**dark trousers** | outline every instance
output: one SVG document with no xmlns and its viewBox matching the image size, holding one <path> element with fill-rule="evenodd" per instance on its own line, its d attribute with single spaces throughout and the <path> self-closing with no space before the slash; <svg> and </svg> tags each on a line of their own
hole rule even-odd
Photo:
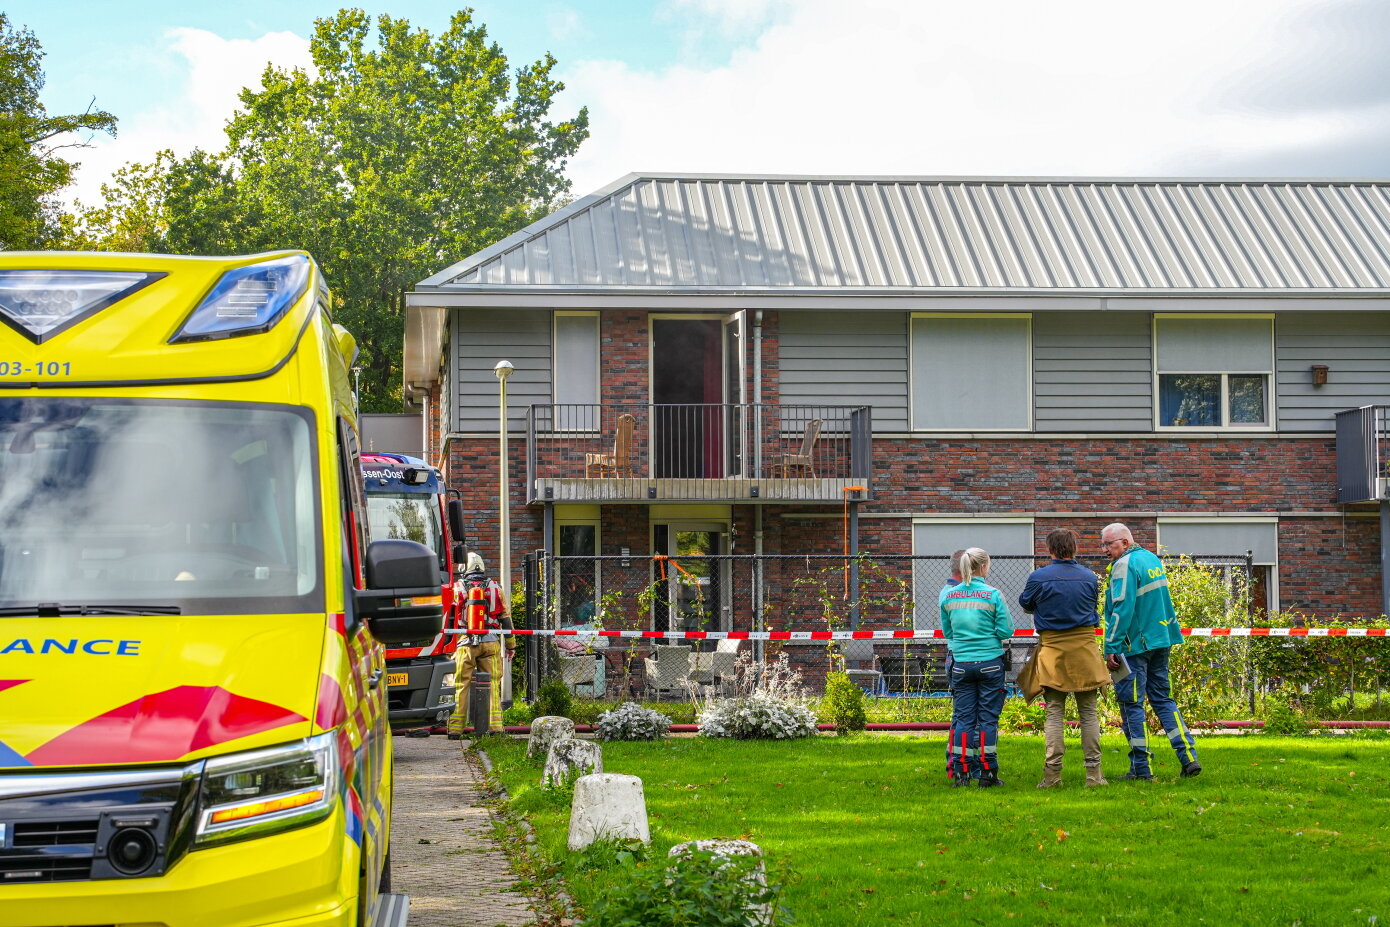
<svg viewBox="0 0 1390 927">
<path fill-rule="evenodd" d="M 1151 752 L 1148 748 L 1144 706 L 1146 700 L 1166 733 L 1180 764 L 1185 765 L 1197 759 L 1194 740 L 1171 696 L 1169 674 L 1169 647 L 1126 656 L 1132 673 L 1115 685 L 1123 729 L 1129 745 L 1130 772 L 1137 775 L 1151 775 Z"/>
<path fill-rule="evenodd" d="M 963 779 L 979 779 L 983 774 L 998 775 L 997 751 L 998 722 L 1005 698 L 1005 671 L 1002 657 L 980 662 L 955 661 L 950 672 L 953 712 L 948 749 L 948 777 Z"/>
</svg>

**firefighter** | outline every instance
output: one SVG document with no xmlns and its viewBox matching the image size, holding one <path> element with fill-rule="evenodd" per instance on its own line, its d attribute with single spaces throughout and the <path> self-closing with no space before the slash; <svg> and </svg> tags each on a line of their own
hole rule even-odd
<svg viewBox="0 0 1390 927">
<path fill-rule="evenodd" d="M 475 667 L 490 674 L 492 680 L 488 729 L 490 733 L 502 733 L 501 680 L 504 664 L 501 658 L 503 632 L 510 632 L 513 628 L 507 598 L 501 584 L 487 576 L 483 559 L 475 552 L 469 552 L 466 557 L 463 575 L 455 586 L 455 597 L 463 606 L 465 633 L 455 652 L 455 706 L 448 722 L 449 739 L 460 739 L 464 729 L 471 725 L 468 717 L 471 688 Z M 514 651 L 508 636 L 506 652 L 508 662 L 512 658 Z"/>
</svg>

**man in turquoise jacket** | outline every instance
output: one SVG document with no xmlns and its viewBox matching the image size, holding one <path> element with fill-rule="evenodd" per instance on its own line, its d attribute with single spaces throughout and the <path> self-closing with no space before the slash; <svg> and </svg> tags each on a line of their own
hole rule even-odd
<svg viewBox="0 0 1390 927">
<path fill-rule="evenodd" d="M 1170 647 L 1182 642 L 1181 628 L 1175 612 L 1164 565 L 1156 555 L 1136 545 L 1129 529 L 1122 523 L 1112 523 L 1102 530 L 1102 548 L 1112 561 L 1104 602 L 1105 633 L 1104 650 L 1109 667 L 1113 670 L 1121 666 L 1119 655 L 1123 655 L 1132 672 L 1115 684 L 1123 730 L 1129 744 L 1130 769 L 1123 779 L 1153 780 L 1148 746 L 1143 702 L 1147 699 L 1177 755 L 1183 777 L 1197 776 L 1202 770 L 1191 734 L 1171 696 L 1169 674 Z"/>
</svg>

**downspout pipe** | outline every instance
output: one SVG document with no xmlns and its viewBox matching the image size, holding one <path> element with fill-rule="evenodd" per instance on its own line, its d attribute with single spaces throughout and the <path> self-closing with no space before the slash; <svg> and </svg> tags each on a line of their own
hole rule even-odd
<svg viewBox="0 0 1390 927">
<path fill-rule="evenodd" d="M 754 455 L 754 475 L 761 476 L 762 471 L 761 436 L 762 418 L 761 414 L 762 392 L 762 332 L 763 310 L 759 309 L 753 311 L 753 390 L 755 432 L 753 441 Z M 754 541 L 755 563 L 753 575 L 753 588 L 754 625 L 760 631 L 763 626 L 764 604 L 764 539 L 763 506 L 754 505 Z M 753 643 L 754 657 L 760 664 L 764 656 L 764 643 L 760 640 Z"/>
</svg>

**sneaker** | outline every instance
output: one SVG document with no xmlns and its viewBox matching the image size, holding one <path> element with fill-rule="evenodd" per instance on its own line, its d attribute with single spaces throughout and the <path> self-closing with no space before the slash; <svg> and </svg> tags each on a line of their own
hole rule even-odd
<svg viewBox="0 0 1390 927">
<path fill-rule="evenodd" d="M 1142 774 L 1131 771 L 1120 778 L 1123 780 L 1134 780 L 1153 781 L 1155 777 L 1151 774 Z"/>
<path fill-rule="evenodd" d="M 966 777 L 961 777 L 957 776 L 952 778 L 950 781 L 952 787 L 955 788 L 969 786 L 972 780 Z"/>
<path fill-rule="evenodd" d="M 978 787 L 982 788 L 999 787 L 1004 786 L 1004 782 L 995 775 L 987 775 L 982 775 L 978 782 Z"/>
<path fill-rule="evenodd" d="M 1183 777 L 1197 777 L 1202 771 L 1202 767 L 1199 762 L 1194 760 L 1184 765 L 1181 770 L 1180 775 Z"/>
<path fill-rule="evenodd" d="M 1045 789 L 1061 787 L 1063 783 L 1062 776 L 1060 771 L 1055 773 L 1045 771 L 1043 779 L 1039 781 L 1036 787 L 1038 789 Z"/>
</svg>

